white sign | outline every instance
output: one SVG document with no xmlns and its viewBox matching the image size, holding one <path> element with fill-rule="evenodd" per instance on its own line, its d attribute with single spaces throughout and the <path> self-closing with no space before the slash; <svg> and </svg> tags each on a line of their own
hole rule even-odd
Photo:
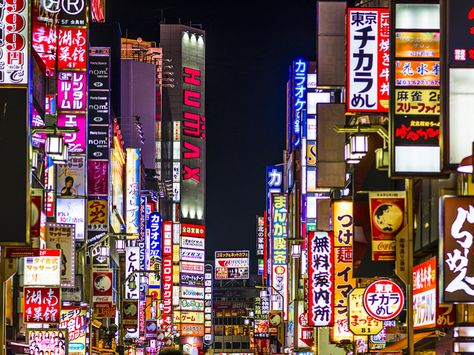
<svg viewBox="0 0 474 355">
<path fill-rule="evenodd" d="M 54 250 L 44 249 L 40 251 L 40 256 L 26 257 L 24 259 L 24 286 L 59 286 L 61 282 L 61 250 Z"/>
<path fill-rule="evenodd" d="M 128 280 L 125 286 L 125 299 L 139 299 L 139 274 L 135 272 L 138 271 L 140 266 L 140 261 L 139 256 L 140 252 L 139 247 L 126 247 L 126 264 L 125 275 Z"/>
<path fill-rule="evenodd" d="M 180 251 L 180 260 L 187 261 L 200 262 L 204 262 L 205 258 L 205 254 L 204 250 L 200 250 L 186 249 L 181 248 Z"/>
<path fill-rule="evenodd" d="M 203 300 L 204 298 L 204 288 L 192 287 L 181 286 L 180 296 L 181 298 L 198 299 Z"/>
<path fill-rule="evenodd" d="M 85 199 L 57 198 L 56 203 L 56 222 L 63 224 L 75 224 L 75 241 L 83 241 L 85 233 Z"/>
<path fill-rule="evenodd" d="M 181 239 L 181 246 L 182 248 L 186 248 L 204 250 L 205 248 L 205 239 L 203 238 L 194 237 L 182 236 Z"/>
</svg>

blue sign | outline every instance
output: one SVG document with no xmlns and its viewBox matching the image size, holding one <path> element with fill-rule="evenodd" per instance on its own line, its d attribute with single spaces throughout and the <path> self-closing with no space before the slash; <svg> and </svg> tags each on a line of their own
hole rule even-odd
<svg viewBox="0 0 474 355">
<path fill-rule="evenodd" d="M 266 204 L 267 210 L 270 208 L 270 194 L 277 192 L 282 192 L 283 182 L 283 165 L 279 165 L 275 166 L 266 166 L 266 184 L 267 206 Z"/>
<path fill-rule="evenodd" d="M 161 215 L 157 212 L 152 212 L 149 216 L 149 225 L 148 227 L 150 231 L 149 234 L 150 235 L 149 246 L 150 257 L 156 257 L 161 258 L 161 252 L 162 220 Z"/>
<path fill-rule="evenodd" d="M 293 108 L 294 112 L 293 131 L 295 135 L 295 139 L 293 143 L 294 147 L 298 147 L 301 141 L 301 128 L 303 120 L 303 113 L 306 108 L 307 101 L 306 96 L 307 63 L 301 59 L 299 59 L 295 62 L 293 62 Z"/>
</svg>

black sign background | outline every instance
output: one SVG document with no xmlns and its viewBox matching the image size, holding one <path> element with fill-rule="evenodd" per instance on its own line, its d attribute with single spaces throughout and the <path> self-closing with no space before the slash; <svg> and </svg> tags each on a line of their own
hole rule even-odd
<svg viewBox="0 0 474 355">
<path fill-rule="evenodd" d="M 89 83 L 90 90 L 110 90 L 110 56 L 89 56 L 89 71 L 90 85 Z"/>
<path fill-rule="evenodd" d="M 88 159 L 109 159 L 109 125 L 89 125 L 88 140 Z"/>
<path fill-rule="evenodd" d="M 474 31 L 474 18 L 469 20 L 469 11 L 474 8 L 474 2 L 471 0 L 447 0 L 448 8 L 448 15 L 447 32 L 446 30 L 448 41 L 447 46 L 449 55 L 448 59 L 450 65 L 461 66 L 470 66 L 474 65 L 474 34 L 471 34 L 471 27 Z M 466 49 L 466 61 L 454 60 L 454 49 Z M 469 50 L 472 50 L 472 59 L 469 55 Z"/>
</svg>

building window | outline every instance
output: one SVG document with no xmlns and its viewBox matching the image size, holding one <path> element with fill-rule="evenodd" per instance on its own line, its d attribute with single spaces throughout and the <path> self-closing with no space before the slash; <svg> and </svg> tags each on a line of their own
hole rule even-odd
<svg viewBox="0 0 474 355">
<path fill-rule="evenodd" d="M 232 342 L 232 349 L 241 349 L 241 343 L 239 342 Z"/>
<path fill-rule="evenodd" d="M 250 343 L 248 342 L 242 342 L 242 349 L 250 349 Z"/>
<path fill-rule="evenodd" d="M 225 348 L 223 349 L 232 349 L 232 343 L 230 342 L 225 342 Z"/>
<path fill-rule="evenodd" d="M 222 342 L 215 342 L 214 344 L 214 348 L 217 349 L 221 349 L 222 347 Z"/>
</svg>

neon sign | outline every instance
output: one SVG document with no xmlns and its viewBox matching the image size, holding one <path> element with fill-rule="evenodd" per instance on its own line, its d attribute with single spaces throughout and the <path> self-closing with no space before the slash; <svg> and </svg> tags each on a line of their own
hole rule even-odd
<svg viewBox="0 0 474 355">
<path fill-rule="evenodd" d="M 301 126 L 303 111 L 306 107 L 306 94 L 305 96 L 306 87 L 307 63 L 301 59 L 299 59 L 293 63 L 293 70 L 294 78 L 293 76 L 294 88 L 294 106 L 293 104 L 294 112 L 294 117 L 293 128 L 295 136 L 294 146 L 296 147 L 299 146 L 300 142 Z"/>
</svg>

